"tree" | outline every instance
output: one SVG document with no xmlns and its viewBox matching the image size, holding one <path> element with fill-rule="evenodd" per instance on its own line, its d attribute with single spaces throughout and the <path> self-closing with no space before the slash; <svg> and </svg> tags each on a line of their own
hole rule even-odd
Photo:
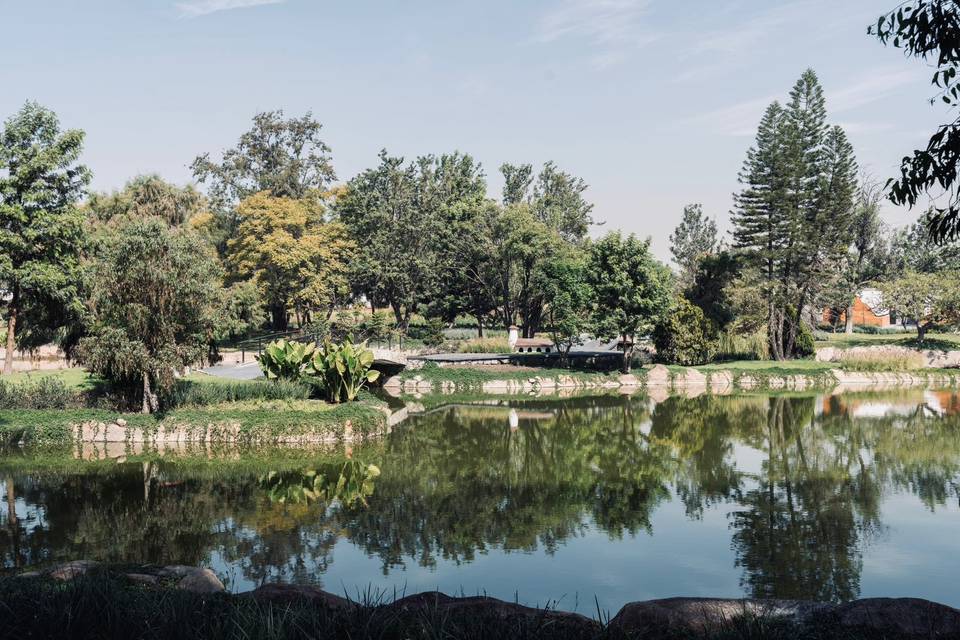
<svg viewBox="0 0 960 640">
<path fill-rule="evenodd" d="M 664 315 L 656 325 L 653 335 L 658 361 L 686 366 L 702 365 L 710 361 L 716 355 L 718 344 L 717 326 L 706 317 L 701 309 L 683 297 L 676 299 L 669 313 Z"/>
<path fill-rule="evenodd" d="M 349 237 L 348 229 L 340 222 L 326 222 L 319 205 L 311 201 L 272 197 L 264 191 L 246 199 L 237 207 L 238 226 L 235 238 L 228 242 L 227 263 L 231 277 L 236 280 L 248 280 L 256 282 L 270 312 L 273 329 L 281 331 L 287 328 L 291 307 L 302 321 L 308 322 L 310 314 L 322 309 L 328 313 L 349 294 L 348 263 L 357 246 Z"/>
<path fill-rule="evenodd" d="M 936 97 L 951 108 L 960 103 L 960 79 L 956 73 L 960 62 L 960 6 L 953 0 L 906 0 L 890 12 L 879 17 L 875 25 L 869 26 L 868 33 L 874 35 L 885 45 L 889 43 L 909 55 L 935 64 L 936 68 L 931 81 L 937 92 L 931 103 L 936 102 Z M 960 192 L 957 187 L 957 175 L 960 164 L 960 116 L 951 122 L 940 126 L 928 141 L 926 148 L 917 150 L 902 160 L 900 177 L 888 182 L 890 200 L 896 204 L 915 206 L 923 194 L 935 188 L 942 190 L 947 200 L 946 206 L 932 208 L 923 219 L 936 243 L 960 238 Z"/>
<path fill-rule="evenodd" d="M 12 373 L 14 349 L 35 347 L 48 342 L 56 330 L 78 321 L 82 311 L 80 291 L 80 253 L 83 242 L 83 217 L 76 205 L 91 177 L 89 170 L 78 162 L 82 150 L 84 133 L 74 129 L 61 131 L 59 120 L 53 112 L 34 102 L 27 102 L 19 112 L 6 121 L 0 142 L 0 290 L 0 300 L 6 301 L 6 354 L 3 373 Z"/>
<path fill-rule="evenodd" d="M 538 287 L 545 299 L 545 319 L 547 327 L 565 365 L 569 360 L 569 353 L 573 346 L 581 344 L 583 334 L 589 331 L 592 291 L 587 281 L 583 254 L 568 249 L 568 252 L 555 254 L 545 261 L 538 279 Z"/>
<path fill-rule="evenodd" d="M 324 191 L 335 178 L 329 146 L 320 138 L 322 126 L 308 111 L 303 117 L 285 119 L 282 109 L 255 114 L 252 128 L 241 135 L 236 147 L 224 151 L 219 161 L 212 160 L 209 153 L 199 155 L 190 166 L 197 181 L 209 185 L 208 192 L 221 232 L 221 250 L 232 236 L 239 221 L 233 214 L 234 208 L 244 199 L 262 191 L 276 198 L 302 199 L 310 194 Z"/>
<path fill-rule="evenodd" d="M 795 84 L 786 108 L 775 102 L 768 107 L 760 123 L 755 146 L 749 150 L 739 179 L 745 188 L 735 196 L 733 218 L 735 247 L 743 250 L 750 266 L 756 268 L 761 278 L 762 293 L 767 305 L 767 331 L 771 354 L 778 360 L 793 357 L 804 308 L 818 304 L 850 243 L 851 213 L 856 182 L 856 164 L 851 146 L 840 127 L 827 127 L 825 103 L 819 82 L 813 70 L 807 70 Z"/>
<path fill-rule="evenodd" d="M 92 193 L 84 206 L 89 218 L 98 223 L 119 222 L 123 219 L 156 217 L 161 219 L 171 226 L 180 226 L 206 211 L 207 201 L 193 186 L 178 187 L 165 181 L 157 175 L 143 175 L 130 180 L 123 189 L 109 194 L 101 193 Z"/>
<path fill-rule="evenodd" d="M 918 221 L 906 229 L 899 230 L 890 241 L 890 250 L 891 269 L 897 273 L 901 274 L 907 271 L 914 271 L 922 273 L 934 273 L 942 271 L 960 270 L 960 243 L 936 244 L 929 227 L 923 221 Z"/>
<path fill-rule="evenodd" d="M 684 295 L 688 300 L 700 308 L 705 316 L 721 330 L 726 329 L 742 311 L 734 303 L 731 293 L 731 287 L 741 274 L 742 270 L 741 258 L 738 254 L 725 250 L 703 258 L 698 262 L 691 285 L 685 290 Z"/>
<path fill-rule="evenodd" d="M 117 384 L 132 397 L 139 396 L 143 413 L 159 411 L 163 396 L 171 390 L 177 372 L 202 360 L 216 328 L 216 312 L 221 282 L 221 272 L 216 260 L 203 240 L 189 229 L 170 228 L 157 217 L 124 222 L 98 246 L 93 260 L 90 309 L 92 319 L 89 335 L 80 341 L 80 358 L 93 372 Z"/>
<path fill-rule="evenodd" d="M 444 249 L 456 228 L 458 218 L 483 201 L 486 185 L 481 166 L 468 155 L 458 153 L 420 157 L 408 165 L 402 157 L 392 157 L 382 150 L 379 166 L 362 173 L 350 181 L 344 194 L 337 200 L 336 211 L 360 247 L 351 278 L 357 290 L 373 304 L 388 304 L 394 312 L 398 328 L 405 329 L 412 314 L 444 293 L 440 289 L 449 270 L 458 268 L 457 257 Z"/>
<path fill-rule="evenodd" d="M 587 281 L 593 292 L 593 317 L 594 333 L 602 339 L 620 337 L 623 354 L 622 372 L 626 373 L 630 371 L 635 339 L 650 332 L 659 318 L 668 310 L 670 303 L 671 275 L 668 268 L 655 260 L 650 251 L 650 240 L 639 240 L 634 234 L 624 237 L 618 232 L 611 232 L 590 246 L 587 267 Z"/>
<path fill-rule="evenodd" d="M 534 181 L 532 166 L 528 164 L 520 165 L 502 164 L 501 169 L 504 178 L 503 203 L 508 206 L 527 202 L 537 219 L 555 231 L 566 241 L 572 243 L 582 242 L 593 222 L 591 214 L 593 206 L 584 199 L 583 194 L 588 187 L 584 180 L 562 171 L 551 161 L 546 163 Z"/>
<path fill-rule="evenodd" d="M 915 320 L 919 342 L 923 342 L 928 331 L 935 326 L 960 322 L 960 272 L 922 273 L 910 271 L 900 277 L 880 284 L 885 306 L 894 311 L 902 318 Z"/>
<path fill-rule="evenodd" d="M 670 236 L 671 247 L 670 248 L 674 261 L 679 268 L 678 284 L 683 288 L 691 286 L 699 261 L 703 258 L 713 253 L 718 246 L 716 222 L 703 213 L 701 204 L 689 204 L 684 207 L 682 220 Z"/>
<path fill-rule="evenodd" d="M 835 318 L 839 319 L 842 313 L 845 317 L 845 333 L 853 334 L 853 303 L 859 292 L 871 282 L 887 277 L 892 267 L 889 245 L 884 232 L 884 227 L 879 215 L 881 194 L 881 189 L 873 182 L 864 180 L 858 191 L 850 228 L 851 243 L 843 259 L 837 263 L 838 269 L 836 284 L 829 290 L 830 307 Z"/>
</svg>

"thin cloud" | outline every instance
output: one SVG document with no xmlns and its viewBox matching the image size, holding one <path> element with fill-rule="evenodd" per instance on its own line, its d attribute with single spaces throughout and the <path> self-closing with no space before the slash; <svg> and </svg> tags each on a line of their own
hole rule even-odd
<svg viewBox="0 0 960 640">
<path fill-rule="evenodd" d="M 772 95 L 766 97 L 753 99 L 711 111 L 688 118 L 683 121 L 684 126 L 693 126 L 703 128 L 714 134 L 732 136 L 753 136 L 756 132 L 757 126 L 765 110 L 773 101 L 777 100 L 780 96 Z"/>
<path fill-rule="evenodd" d="M 559 6 L 542 16 L 537 26 L 534 41 L 541 43 L 550 43 L 569 38 L 586 41 L 598 50 L 589 59 L 591 65 L 598 69 L 606 68 L 624 59 L 626 51 L 631 48 L 643 46 L 657 40 L 660 36 L 648 30 L 643 22 L 651 0 L 564 0 Z"/>
<path fill-rule="evenodd" d="M 190 18 L 202 16 L 218 12 L 264 5 L 277 4 L 285 2 L 285 0 L 198 0 L 193 2 L 185 2 L 176 4 L 177 8 L 180 12 L 181 16 Z"/>
<path fill-rule="evenodd" d="M 826 92 L 828 111 L 838 113 L 846 112 L 882 99 L 896 93 L 899 88 L 916 80 L 916 74 L 910 70 L 881 68 L 866 70 L 864 79 L 838 90 Z"/>
</svg>

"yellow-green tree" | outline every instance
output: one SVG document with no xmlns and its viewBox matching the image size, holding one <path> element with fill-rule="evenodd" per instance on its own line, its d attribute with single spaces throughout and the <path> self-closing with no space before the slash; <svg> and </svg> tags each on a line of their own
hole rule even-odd
<svg viewBox="0 0 960 640">
<path fill-rule="evenodd" d="M 279 330 L 287 329 L 291 310 L 304 322 L 318 310 L 331 310 L 349 291 L 347 276 L 347 263 L 356 247 L 343 224 L 326 220 L 324 206 L 315 200 L 273 197 L 264 191 L 244 199 L 236 210 L 239 222 L 236 235 L 227 245 L 227 265 L 232 276 L 238 280 L 252 280 L 256 282 L 270 313 L 273 328 Z"/>
</svg>

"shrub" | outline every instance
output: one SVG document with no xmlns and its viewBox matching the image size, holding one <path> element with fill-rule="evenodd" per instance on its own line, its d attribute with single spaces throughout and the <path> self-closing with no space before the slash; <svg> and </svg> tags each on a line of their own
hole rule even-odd
<svg viewBox="0 0 960 640">
<path fill-rule="evenodd" d="M 814 356 L 815 352 L 815 340 L 813 332 L 809 325 L 801 320 L 795 339 L 793 355 L 801 358 Z"/>
<path fill-rule="evenodd" d="M 671 313 L 655 327 L 653 336 L 658 360 L 668 363 L 688 366 L 702 364 L 710 361 L 717 352 L 718 338 L 715 324 L 706 318 L 701 309 L 684 298 L 680 298 Z"/>
<path fill-rule="evenodd" d="M 491 337 L 487 338 L 473 338 L 463 342 L 458 345 L 458 351 L 462 353 L 508 353 L 511 351 L 508 340 L 502 337 Z"/>
<path fill-rule="evenodd" d="M 39 377 L 36 381 L 29 381 L 18 383 L 12 383 L 0 380 L 0 409 L 64 409 L 84 406 L 84 395 L 77 390 L 68 388 L 61 380 L 49 376 Z"/>
<path fill-rule="evenodd" d="M 373 352 L 365 348 L 363 344 L 355 345 L 347 338 L 342 344 L 336 344 L 326 340 L 314 353 L 306 369 L 306 380 L 315 386 L 328 401 L 335 403 L 355 400 L 360 390 L 368 383 L 377 381 L 380 371 L 370 370 L 374 360 Z"/>
<path fill-rule="evenodd" d="M 432 318 L 428 320 L 427 325 L 420 338 L 427 347 L 438 347 L 443 344 L 445 340 L 444 330 L 444 324 L 442 320 L 438 318 Z"/>
<path fill-rule="evenodd" d="M 264 374 L 268 379 L 277 380 L 297 381 L 301 378 L 304 369 L 310 361 L 315 351 L 315 344 L 292 342 L 282 339 L 271 343 L 265 348 L 263 353 L 256 358 Z"/>
</svg>

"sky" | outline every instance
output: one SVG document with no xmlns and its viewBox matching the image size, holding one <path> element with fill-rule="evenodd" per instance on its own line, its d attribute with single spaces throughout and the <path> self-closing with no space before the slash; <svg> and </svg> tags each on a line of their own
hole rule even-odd
<svg viewBox="0 0 960 640">
<path fill-rule="evenodd" d="M 830 122 L 845 127 L 864 171 L 882 181 L 896 173 L 901 157 L 924 144 L 936 125 L 947 119 L 943 108 L 929 105 L 931 68 L 882 45 L 865 30 L 895 0 L 486 0 L 482 2 L 439 0 L 0 0 L 0 117 L 6 118 L 31 99 L 57 111 L 63 126 L 87 132 L 84 162 L 92 169 L 94 190 L 115 190 L 137 174 L 156 173 L 180 185 L 192 180 L 188 166 L 196 155 L 231 148 L 256 112 L 278 109 L 293 117 L 309 111 L 321 122 L 340 182 L 375 164 L 380 149 L 406 157 L 459 150 L 475 156 L 485 168 L 492 197 L 501 189 L 498 168 L 503 162 L 541 164 L 549 160 L 585 180 L 600 234 L 612 228 L 651 237 L 658 257 L 669 258 L 669 237 L 687 203 L 700 203 L 725 232 L 738 173 L 764 107 L 775 99 L 783 100 L 804 69 L 813 67 L 824 86 Z M 886 204 L 883 215 L 892 226 L 910 223 L 918 214 Z"/>
</svg>

